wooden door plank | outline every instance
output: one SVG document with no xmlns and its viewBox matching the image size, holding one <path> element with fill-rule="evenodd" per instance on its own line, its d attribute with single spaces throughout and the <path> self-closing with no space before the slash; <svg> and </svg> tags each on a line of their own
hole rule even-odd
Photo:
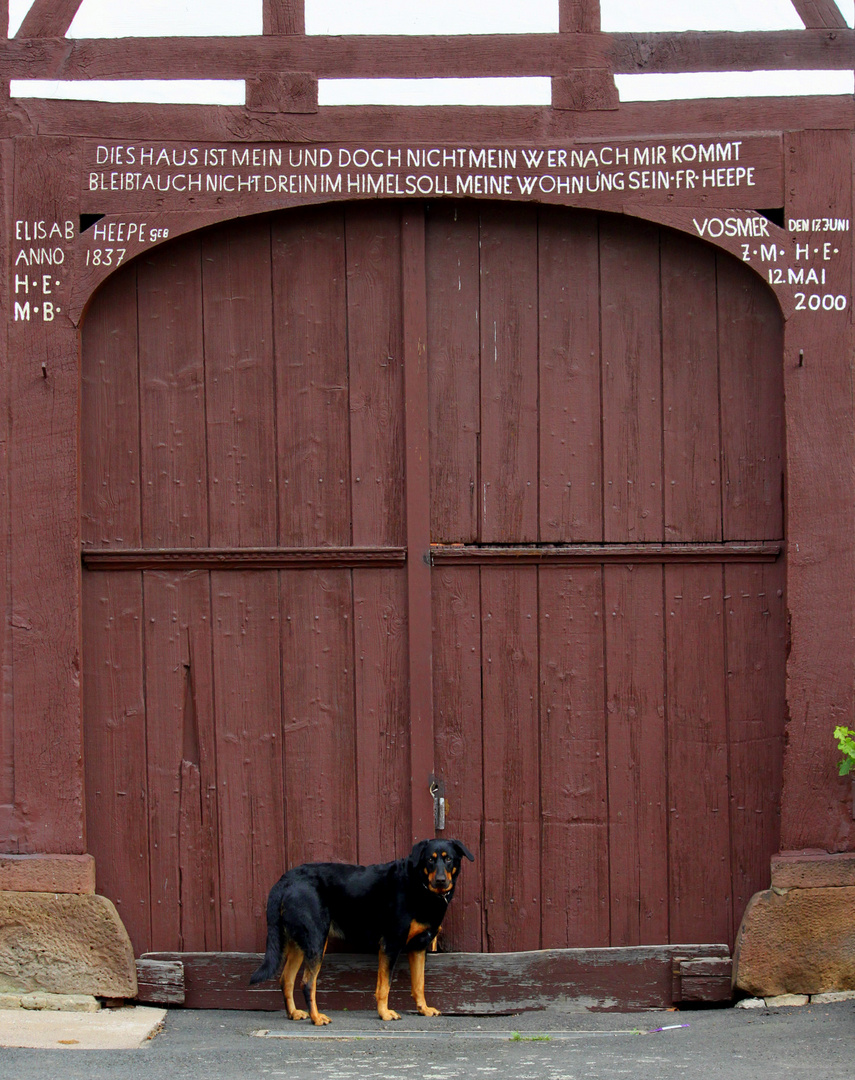
<svg viewBox="0 0 855 1080">
<path fill-rule="evenodd" d="M 200 236 L 192 235 L 138 261 L 140 393 L 141 454 L 143 543 L 148 547 L 199 547 L 208 545 L 207 473 L 206 458 Z"/>
<path fill-rule="evenodd" d="M 418 205 L 404 209 L 401 218 L 401 256 L 405 433 L 407 581 L 407 629 L 409 704 L 410 817 L 412 842 L 434 835 L 434 805 L 429 784 L 434 773 L 434 720 L 432 666 L 432 609 L 430 553 L 430 497 L 427 302 L 424 208 Z"/>
<path fill-rule="evenodd" d="M 360 570 L 353 570 L 355 683 L 357 729 L 358 861 L 362 863 L 384 862 L 408 854 L 411 848 L 407 666 L 406 573 L 399 570 Z"/>
<path fill-rule="evenodd" d="M 541 902 L 539 733 L 538 700 L 538 617 L 537 572 L 535 568 L 484 568 L 481 572 L 482 604 L 484 764 L 484 821 L 485 943 L 489 951 L 505 951 L 540 947 Z"/>
<path fill-rule="evenodd" d="M 344 216 L 341 208 L 331 207 L 311 211 L 278 215 L 272 225 L 273 311 L 275 339 L 278 459 L 279 542 L 286 546 L 347 545 L 351 543 L 350 427 L 344 229 Z"/>
<path fill-rule="evenodd" d="M 82 506 L 82 541 L 84 546 L 137 548 L 141 547 L 139 392 L 137 321 L 137 277 L 135 264 L 109 277 L 94 299 L 82 329 L 82 414 L 85 419 L 81 434 Z"/>
<path fill-rule="evenodd" d="M 603 216 L 600 228 L 603 412 L 603 459 L 604 534 L 606 542 L 660 542 L 664 540 L 662 492 L 661 415 L 661 360 L 659 260 L 659 233 L 655 227 Z"/>
<path fill-rule="evenodd" d="M 275 572 L 227 572 L 211 574 L 214 696 L 216 703 L 216 744 L 218 785 L 222 940 L 228 949 L 260 948 L 266 938 L 266 903 L 269 890 L 284 870 L 285 854 L 283 788 L 278 580 Z"/>
<path fill-rule="evenodd" d="M 350 570 L 283 571 L 281 572 L 284 791 L 286 835 L 285 865 L 292 866 L 308 861 L 358 862 L 357 837 L 356 742 L 354 699 L 352 582 Z"/>
<path fill-rule="evenodd" d="M 611 944 L 616 947 L 669 941 L 668 790 L 668 754 L 665 709 L 666 700 L 665 633 L 663 622 L 663 569 L 657 565 L 606 566 L 605 571 L 605 601 L 608 734 L 609 836 L 611 900 Z"/>
<path fill-rule="evenodd" d="M 730 841 L 725 637 L 723 611 L 723 570 L 714 566 L 669 566 L 665 568 L 665 602 L 669 784 L 670 940 L 676 942 L 729 940 L 733 927 Z"/>
<path fill-rule="evenodd" d="M 209 575 L 201 570 L 189 573 L 144 573 L 144 625 L 148 792 L 148 831 L 150 855 L 152 941 L 182 943 L 185 949 L 221 948 L 217 798 L 217 765 L 214 726 L 214 702 L 211 669 L 211 628 Z"/>
<path fill-rule="evenodd" d="M 429 359 L 430 451 L 431 479 L 431 533 L 435 542 L 472 543 L 478 538 L 479 445 L 480 419 L 479 333 L 479 214 L 476 205 L 439 202 L 427 211 L 426 255 L 427 271 L 427 323 Z"/>
<path fill-rule="evenodd" d="M 667 541 L 705 542 L 722 540 L 720 421 L 719 417 L 719 381 L 716 312 L 716 258 L 713 249 L 683 235 L 663 229 L 660 240 L 663 397 L 664 536 Z"/>
<path fill-rule="evenodd" d="M 473 865 L 467 863 L 447 918 L 443 922 L 443 947 L 449 950 L 480 951 L 482 947 L 482 917 L 483 859 L 481 839 L 483 808 L 482 694 L 480 573 L 476 567 L 442 567 L 433 573 L 433 644 L 435 772 L 444 789 L 447 804 L 445 835 L 463 841 L 476 858 Z"/>
<path fill-rule="evenodd" d="M 782 560 L 768 566 L 729 566 L 725 568 L 725 603 L 727 643 L 727 701 L 730 750 L 731 852 L 733 878 L 733 930 L 734 936 L 752 894 L 770 886 L 770 859 L 780 848 L 780 810 L 785 730 L 786 725 L 785 668 L 787 645 L 787 613 L 784 595 L 785 566 Z"/>
<path fill-rule="evenodd" d="M 271 302 L 270 227 L 267 219 L 249 219 L 204 232 L 201 247 L 205 373 L 205 414 L 207 429 L 210 541 L 211 546 L 261 546 L 277 544 L 275 401 L 270 387 L 274 384 Z"/>
<path fill-rule="evenodd" d="M 602 568 L 572 569 L 542 568 L 539 573 L 540 651 L 540 729 L 543 910 L 541 932 L 543 948 L 589 947 L 609 945 L 609 852 Z"/>
<path fill-rule="evenodd" d="M 480 540 L 485 543 L 534 541 L 538 538 L 537 295 L 537 236 L 535 211 L 529 207 L 515 207 L 512 215 L 507 210 L 489 207 L 481 212 L 480 320 L 481 352 L 481 475 Z"/>
<path fill-rule="evenodd" d="M 351 473 L 353 508 L 353 544 L 405 544 L 404 502 L 404 446 L 400 212 L 396 207 L 380 204 L 360 204 L 348 207 L 346 219 L 348 352 L 350 365 Z"/>
<path fill-rule="evenodd" d="M 784 445 L 783 324 L 780 310 L 772 291 L 762 286 L 753 271 L 724 253 L 718 253 L 717 295 L 721 380 L 723 513 L 724 539 L 769 539 L 783 536 L 783 463 Z"/>
<path fill-rule="evenodd" d="M 598 219 L 595 215 L 570 211 L 541 208 L 538 232 L 538 262 L 540 441 L 540 538 L 543 543 L 603 541 L 600 344 Z"/>
<path fill-rule="evenodd" d="M 152 948 L 148 826 L 147 744 L 144 669 L 142 575 L 136 572 L 86 573 L 83 592 L 83 628 L 84 756 L 87 799 L 87 848 L 96 855 L 97 890 L 112 899 L 127 930 L 137 955 Z"/>
</svg>

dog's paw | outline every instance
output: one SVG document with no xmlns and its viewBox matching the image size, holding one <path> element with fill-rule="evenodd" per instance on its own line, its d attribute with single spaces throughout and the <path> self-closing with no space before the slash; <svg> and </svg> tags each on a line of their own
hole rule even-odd
<svg viewBox="0 0 855 1080">
<path fill-rule="evenodd" d="M 440 1010 L 427 1005 L 418 1006 L 418 1012 L 422 1015 L 428 1017 L 432 1017 L 441 1015 Z"/>
<path fill-rule="evenodd" d="M 318 1026 L 326 1025 L 331 1023 L 331 1019 L 324 1014 L 318 1013 L 316 1016 L 312 1017 L 312 1020 L 315 1025 Z"/>
<path fill-rule="evenodd" d="M 288 1015 L 292 1021 L 297 1021 L 304 1020 L 309 1018 L 309 1013 L 305 1011 L 297 1009 L 295 1009 Z"/>
<path fill-rule="evenodd" d="M 382 1021 L 400 1020 L 400 1014 L 390 1009 L 386 1009 L 379 1012 L 380 1017 Z"/>
</svg>

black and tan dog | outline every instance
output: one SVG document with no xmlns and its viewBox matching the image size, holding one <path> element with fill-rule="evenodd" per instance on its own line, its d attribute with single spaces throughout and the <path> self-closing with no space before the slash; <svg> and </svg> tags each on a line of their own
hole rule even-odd
<svg viewBox="0 0 855 1080">
<path fill-rule="evenodd" d="M 463 856 L 473 862 L 472 853 L 458 840 L 435 839 L 418 842 L 408 857 L 387 863 L 366 866 L 331 863 L 304 864 L 287 871 L 271 889 L 267 907 L 268 936 L 264 961 L 251 977 L 252 984 L 281 975 L 281 984 L 288 1016 L 294 1021 L 310 1017 L 315 1025 L 329 1024 L 329 1018 L 317 1010 L 316 982 L 329 936 L 341 937 L 353 951 L 380 953 L 376 995 L 378 1014 L 383 1021 L 401 1019 L 388 1005 L 391 973 L 401 952 L 407 952 L 411 976 L 412 994 L 419 1012 L 425 1016 L 439 1015 L 439 1011 L 427 1005 L 424 994 L 425 953 L 436 936 L 453 895 Z M 296 1008 L 293 994 L 296 975 L 304 962 L 303 989 L 309 1013 Z"/>
</svg>

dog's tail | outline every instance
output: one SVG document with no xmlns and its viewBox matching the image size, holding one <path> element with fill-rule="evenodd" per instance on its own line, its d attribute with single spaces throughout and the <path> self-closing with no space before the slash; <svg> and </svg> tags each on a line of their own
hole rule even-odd
<svg viewBox="0 0 855 1080">
<path fill-rule="evenodd" d="M 280 882 L 272 889 L 268 899 L 267 908 L 267 922 L 268 928 L 265 954 L 262 963 L 252 975 L 250 979 L 251 985 L 271 979 L 276 978 L 280 975 L 283 964 L 284 935 L 281 917 L 281 893 Z"/>
</svg>

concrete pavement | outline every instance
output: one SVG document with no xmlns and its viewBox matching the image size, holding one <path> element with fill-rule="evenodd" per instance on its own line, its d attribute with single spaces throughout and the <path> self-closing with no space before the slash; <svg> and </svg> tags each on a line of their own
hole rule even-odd
<svg viewBox="0 0 855 1080">
<path fill-rule="evenodd" d="M 334 1024 L 320 1029 L 288 1021 L 282 1013 L 168 1010 L 161 1031 L 137 1049 L 92 1051 L 66 1043 L 61 1049 L 0 1049 L 0 1080 L 181 1080 L 198 1077 L 213 1080 L 297 1076 L 330 1080 L 505 1080 L 614 1080 L 625 1076 L 637 1080 L 778 1080 L 783 1077 L 823 1080 L 850 1080 L 855 1066 L 855 1001 L 790 1008 L 716 1009 L 627 1014 L 534 1012 L 511 1017 L 425 1019 L 408 1012 L 399 1023 L 383 1025 L 372 1012 L 330 1013 Z M 92 1023 L 91 1013 L 79 1019 Z"/>
</svg>

